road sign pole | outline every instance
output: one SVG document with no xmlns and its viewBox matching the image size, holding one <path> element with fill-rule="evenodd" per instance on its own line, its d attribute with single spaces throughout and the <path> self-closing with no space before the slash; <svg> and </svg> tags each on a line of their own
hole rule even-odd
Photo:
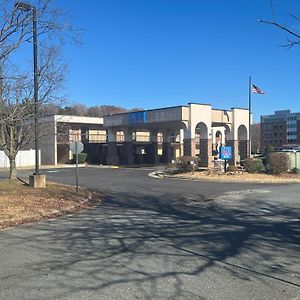
<svg viewBox="0 0 300 300">
<path fill-rule="evenodd" d="M 76 191 L 78 194 L 78 144 L 76 141 L 75 146 L 75 152 L 76 154 L 75 153 L 76 161 Z"/>
<path fill-rule="evenodd" d="M 76 165 L 76 192 L 78 192 L 78 160 L 78 154 L 82 152 L 84 150 L 84 146 L 82 142 L 78 140 L 75 141 L 70 144 L 70 149 L 73 155 L 75 155 Z"/>
</svg>

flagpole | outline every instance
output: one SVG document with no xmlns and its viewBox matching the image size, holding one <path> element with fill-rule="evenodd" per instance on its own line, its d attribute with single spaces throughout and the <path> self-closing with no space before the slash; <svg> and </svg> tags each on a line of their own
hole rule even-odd
<svg viewBox="0 0 300 300">
<path fill-rule="evenodd" d="M 249 150 L 249 157 L 251 157 L 251 102 L 252 86 L 252 79 L 250 75 L 249 80 L 249 93 L 248 100 L 249 116 L 249 146 L 248 144 Z"/>
</svg>

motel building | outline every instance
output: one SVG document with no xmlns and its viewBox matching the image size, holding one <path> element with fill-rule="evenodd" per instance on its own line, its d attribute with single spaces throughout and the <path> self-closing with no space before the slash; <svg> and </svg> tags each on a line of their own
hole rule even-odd
<svg viewBox="0 0 300 300">
<path fill-rule="evenodd" d="M 120 165 L 168 163 L 182 156 L 198 156 L 200 160 L 200 165 L 204 167 L 210 167 L 220 146 L 232 146 L 233 156 L 229 163 L 236 165 L 249 155 L 249 109 L 233 108 L 229 110 L 215 109 L 209 104 L 190 103 L 185 106 L 178 106 L 110 115 L 100 118 L 56 115 L 44 117 L 41 123 L 41 163 L 45 165 L 54 165 L 71 162 L 72 156 L 70 149 L 70 143 L 80 140 L 84 145 L 84 151 L 87 155 L 87 162 L 97 164 Z"/>
</svg>

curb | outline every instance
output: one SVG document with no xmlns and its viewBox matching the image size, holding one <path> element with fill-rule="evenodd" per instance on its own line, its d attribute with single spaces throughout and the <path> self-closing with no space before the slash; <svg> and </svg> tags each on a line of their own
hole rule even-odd
<svg viewBox="0 0 300 300">
<path fill-rule="evenodd" d="M 158 179 L 162 179 L 166 177 L 166 176 L 163 171 L 155 171 L 148 174 L 148 176 L 152 178 Z"/>
<path fill-rule="evenodd" d="M 86 165 L 86 167 L 95 168 L 110 169 L 117 169 L 120 167 L 116 165 Z"/>
</svg>

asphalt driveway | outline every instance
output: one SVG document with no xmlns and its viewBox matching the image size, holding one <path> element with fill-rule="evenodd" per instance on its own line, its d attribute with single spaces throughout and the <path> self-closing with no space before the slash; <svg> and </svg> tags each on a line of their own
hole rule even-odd
<svg viewBox="0 0 300 300">
<path fill-rule="evenodd" d="M 94 209 L 79 214 L 45 222 L 0 231 L 0 299 L 300 299 L 300 185 L 272 185 L 207 183 L 160 179 L 154 179 L 147 176 L 150 170 L 140 169 L 116 169 L 84 168 L 80 171 L 80 184 L 103 191 L 108 194 L 105 202 Z M 47 171 L 48 179 L 72 184 L 74 180 L 74 169 Z"/>
</svg>

